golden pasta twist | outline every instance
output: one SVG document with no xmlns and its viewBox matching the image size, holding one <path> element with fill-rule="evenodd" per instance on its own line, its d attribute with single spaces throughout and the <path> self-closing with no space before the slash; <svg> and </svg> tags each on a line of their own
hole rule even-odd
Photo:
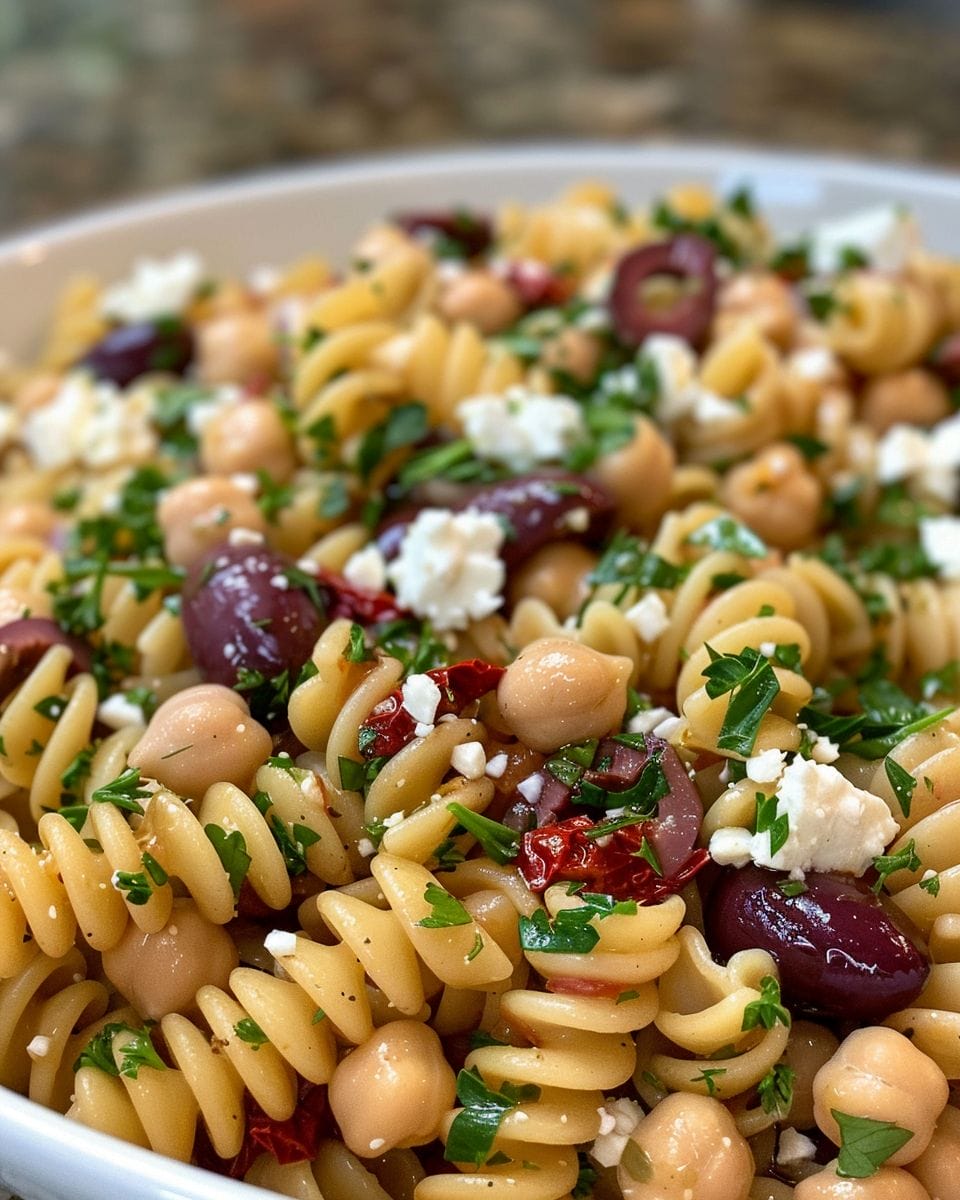
<svg viewBox="0 0 960 1200">
<path fill-rule="evenodd" d="M 837 303 L 826 326 L 827 342 L 843 361 L 856 370 L 869 375 L 878 375 L 921 363 L 941 329 L 941 306 L 935 292 L 925 283 L 909 277 L 894 278 L 865 271 L 849 272 L 837 281 L 834 292 Z"/>
</svg>

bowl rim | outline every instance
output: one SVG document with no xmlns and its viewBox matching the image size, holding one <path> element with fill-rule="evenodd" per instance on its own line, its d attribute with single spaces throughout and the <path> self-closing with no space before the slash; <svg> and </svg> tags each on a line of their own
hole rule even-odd
<svg viewBox="0 0 960 1200">
<path fill-rule="evenodd" d="M 656 162 L 659 168 L 698 173 L 765 169 L 830 177 L 831 182 L 907 189 L 942 198 L 960 199 L 960 170 L 838 153 L 770 149 L 751 142 L 556 139 L 477 146 L 454 145 L 447 149 L 377 153 L 253 170 L 93 206 L 74 215 L 28 225 L 0 238 L 0 260 L 32 257 L 39 245 L 52 249 L 76 237 L 109 232 L 112 225 L 147 223 L 193 209 L 210 209 L 224 203 L 299 192 L 315 187 L 343 186 L 457 171 L 529 169 L 533 173 L 546 170 L 613 170 L 629 158 L 631 167 Z"/>
</svg>

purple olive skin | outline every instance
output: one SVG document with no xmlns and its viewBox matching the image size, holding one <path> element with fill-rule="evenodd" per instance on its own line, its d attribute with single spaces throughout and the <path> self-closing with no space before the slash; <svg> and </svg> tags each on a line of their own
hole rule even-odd
<svg viewBox="0 0 960 1200">
<path fill-rule="evenodd" d="M 25 678 L 49 648 L 55 645 L 65 645 L 72 651 L 73 659 L 68 674 L 90 670 L 92 659 L 91 651 L 83 641 L 64 632 L 55 621 L 47 618 L 29 617 L 10 622 L 0 627 L 0 694 L 5 695 Z"/>
<path fill-rule="evenodd" d="M 394 224 L 411 236 L 422 236 L 428 239 L 440 237 L 448 241 L 458 244 L 466 258 L 474 258 L 484 253 L 493 242 L 493 228 L 490 219 L 484 215 L 458 210 L 429 212 L 419 211 L 395 214 L 392 219 Z"/>
<path fill-rule="evenodd" d="M 188 327 L 178 320 L 166 319 L 118 326 L 110 331 L 90 349 L 78 365 L 88 367 L 98 379 L 110 381 L 120 387 L 124 387 L 148 372 L 161 372 L 182 375 L 193 359 L 194 351 L 193 337 Z"/>
<path fill-rule="evenodd" d="M 795 896 L 785 896 L 778 886 L 789 877 L 751 865 L 742 869 L 726 868 L 705 901 L 706 939 L 714 955 L 725 961 L 738 951 L 756 947 L 769 951 L 778 961 L 784 1004 L 797 1010 L 824 1017 L 875 1023 L 910 1005 L 921 992 L 931 966 L 919 933 L 887 898 L 873 894 L 865 882 L 848 875 L 808 873 L 804 881 L 806 890 Z"/>
<path fill-rule="evenodd" d="M 499 554 L 508 568 L 516 567 L 544 545 L 554 540 L 575 538 L 589 540 L 603 534 L 613 514 L 614 504 L 608 492 L 597 483 L 576 475 L 558 472 L 553 474 L 542 473 L 464 489 L 459 499 L 446 505 L 454 511 L 469 509 L 502 516 L 507 533 Z M 405 509 L 392 517 L 382 526 L 377 538 L 378 547 L 387 559 L 395 557 L 408 527 L 417 514 L 414 509 Z M 586 527 L 571 516 L 579 510 L 586 512 Z"/>
<path fill-rule="evenodd" d="M 683 234 L 667 241 L 644 246 L 626 254 L 618 261 L 607 305 L 617 337 L 627 347 L 638 348 L 647 336 L 656 333 L 676 335 L 693 345 L 700 345 L 707 334 L 714 312 L 718 284 L 715 268 L 716 253 L 713 244 L 697 235 Z M 682 280 L 697 281 L 697 291 L 681 296 L 671 307 L 662 310 L 650 308 L 645 302 L 641 291 L 643 283 L 656 276 L 667 276 Z"/>
<path fill-rule="evenodd" d="M 945 380 L 950 386 L 960 384 L 960 334 L 955 333 L 948 336 L 936 346 L 930 357 L 930 364 Z"/>
<path fill-rule="evenodd" d="M 323 624 L 323 617 L 304 589 L 286 583 L 282 572 L 295 566 L 292 560 L 264 547 L 222 545 L 213 549 L 189 570 L 183 588 L 182 615 L 186 638 L 194 661 L 206 681 L 234 686 L 240 669 L 259 671 L 269 679 L 288 669 L 293 679 L 309 657 Z"/>
</svg>

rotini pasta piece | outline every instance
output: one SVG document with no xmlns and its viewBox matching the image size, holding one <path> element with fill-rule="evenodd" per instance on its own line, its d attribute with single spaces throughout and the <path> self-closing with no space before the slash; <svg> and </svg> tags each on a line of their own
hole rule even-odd
<svg viewBox="0 0 960 1200">
<path fill-rule="evenodd" d="M 321 334 L 354 327 L 360 323 L 392 319 L 401 316 L 414 300 L 431 266 L 431 259 L 419 245 L 408 242 L 396 247 L 395 251 L 366 269 L 352 272 L 344 279 L 322 292 L 304 311 L 302 321 L 303 330 L 318 330 Z"/>
<path fill-rule="evenodd" d="M 38 616 L 49 616 L 51 612 L 51 599 L 47 587 L 62 577 L 61 557 L 45 543 L 36 538 L 24 536 L 6 536 L 0 544 L 0 620 L 5 623 L 27 615 Z"/>
<path fill-rule="evenodd" d="M 923 991 L 911 1007 L 895 1014 L 885 1021 L 885 1025 L 909 1037 L 913 1045 L 936 1062 L 948 1079 L 957 1079 L 960 1075 L 960 978 L 960 963 L 933 963 Z"/>
<path fill-rule="evenodd" d="M 604 185 L 571 189 L 555 201 L 528 208 L 515 203 L 502 206 L 498 215 L 497 239 L 500 252 L 507 258 L 531 258 L 555 267 L 564 266 L 580 275 L 600 265 L 620 248 L 640 239 L 646 226 L 641 217 L 622 221 L 614 193 Z"/>
<path fill-rule="evenodd" d="M 53 319 L 41 357 L 42 365 L 53 370 L 63 370 L 77 361 L 107 331 L 107 323 L 100 310 L 101 288 L 97 280 L 89 276 L 75 277 L 65 288 L 56 307 Z"/>
<path fill-rule="evenodd" d="M 826 336 L 829 344 L 842 360 L 856 370 L 869 375 L 879 375 L 921 363 L 941 328 L 941 308 L 936 295 L 928 285 L 910 277 L 890 277 L 866 271 L 855 271 L 840 277 L 833 292 L 837 303 L 826 325 Z"/>
</svg>

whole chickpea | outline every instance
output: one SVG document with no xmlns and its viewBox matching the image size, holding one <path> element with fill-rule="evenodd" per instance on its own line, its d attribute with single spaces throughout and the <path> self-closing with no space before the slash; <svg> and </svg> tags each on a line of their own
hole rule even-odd
<svg viewBox="0 0 960 1200">
<path fill-rule="evenodd" d="M 768 447 L 752 459 L 733 468 L 726 477 L 722 486 L 722 498 L 731 511 L 767 542 L 782 549 L 789 550 L 803 546 L 813 538 L 819 522 L 822 500 L 822 488 L 818 479 L 810 473 L 799 450 L 792 445 L 777 443 Z"/>
<path fill-rule="evenodd" d="M 188 567 L 214 546 L 225 541 L 231 529 L 242 528 L 262 533 L 266 530 L 265 518 L 251 495 L 231 480 L 219 477 L 200 477 L 185 481 L 164 494 L 157 507 L 157 519 L 164 536 L 165 553 L 169 561 L 177 566 Z"/>
<path fill-rule="evenodd" d="M 899 1125 L 914 1135 L 886 1161 L 889 1166 L 899 1166 L 917 1159 L 931 1140 L 936 1122 L 947 1102 L 949 1090 L 945 1076 L 937 1064 L 919 1050 L 903 1035 L 885 1027 L 870 1027 L 855 1031 L 844 1040 L 836 1053 L 818 1072 L 814 1081 L 814 1112 L 817 1125 L 836 1145 L 840 1145 L 840 1132 L 831 1110 Z"/>
<path fill-rule="evenodd" d="M 232 971 L 239 963 L 237 948 L 230 934 L 204 917 L 190 898 L 174 899 L 170 920 L 159 932 L 146 934 L 131 921 L 116 946 L 104 951 L 102 957 L 104 972 L 117 991 L 144 1017 L 157 1021 L 170 1012 L 189 1012 L 194 1010 L 196 992 L 207 983 L 226 989 Z"/>
<path fill-rule="evenodd" d="M 813 1100 L 814 1079 L 818 1071 L 837 1052 L 840 1042 L 826 1027 L 807 1020 L 795 1020 L 792 1025 L 783 1060 L 795 1073 L 789 1117 L 789 1124 L 799 1129 L 810 1129 L 815 1123 Z"/>
<path fill-rule="evenodd" d="M 938 1118 L 932 1138 L 924 1152 L 908 1166 L 908 1170 L 926 1189 L 932 1200 L 950 1200 L 960 1185 L 960 1109 L 948 1104 Z"/>
<path fill-rule="evenodd" d="M 632 439 L 620 448 L 600 458 L 592 471 L 611 493 L 617 505 L 620 520 L 630 528 L 644 528 L 660 517 L 667 503 L 676 462 L 675 450 L 653 423 L 646 418 L 637 417 Z"/>
<path fill-rule="evenodd" d="M 437 1034 L 427 1026 L 411 1019 L 387 1023 L 340 1062 L 329 1084 L 329 1104 L 347 1147 L 361 1158 L 370 1158 L 394 1148 L 426 1144 L 438 1135 L 442 1118 L 454 1102 L 456 1083 Z"/>
<path fill-rule="evenodd" d="M 751 321 L 767 339 L 786 349 L 792 342 L 798 321 L 798 311 L 789 285 L 777 275 L 770 273 L 753 272 L 737 274 L 721 288 L 715 321 L 715 335 L 721 337 L 745 321 Z"/>
<path fill-rule="evenodd" d="M 515 323 L 522 314 L 523 310 L 520 300 L 514 290 L 506 283 L 487 271 L 469 270 L 451 280 L 442 293 L 438 302 L 438 308 L 441 316 L 450 323 L 466 322 L 474 326 L 484 335 L 495 334 Z"/>
<path fill-rule="evenodd" d="M 640 1122 L 627 1143 L 618 1168 L 618 1177 L 624 1200 L 744 1200 L 748 1197 L 754 1174 L 754 1163 L 748 1144 L 740 1134 L 729 1111 L 716 1099 L 692 1094 L 674 1093 L 663 1100 Z"/>
<path fill-rule="evenodd" d="M 497 696 L 501 714 L 520 741 L 536 751 L 551 752 L 563 745 L 613 733 L 622 723 L 627 701 L 627 686 L 634 665 L 628 658 L 603 654 L 587 646 L 561 638 L 547 637 L 530 643 L 508 667 L 499 684 Z"/>
<path fill-rule="evenodd" d="M 230 688 L 215 684 L 202 684 L 179 691 L 157 709 L 141 738 L 130 752 L 128 762 L 179 795 L 199 799 L 214 782 L 229 782 L 245 789 L 258 768 L 270 754 L 272 746 L 271 734 L 250 716 L 245 700 Z"/>
<path fill-rule="evenodd" d="M 952 410 L 946 385 L 930 371 L 918 366 L 900 372 L 872 377 L 866 381 L 862 394 L 861 417 L 877 434 L 882 434 L 898 423 L 922 426 L 931 426 L 944 419 Z"/>
<path fill-rule="evenodd" d="M 821 1171 L 804 1179 L 794 1190 L 794 1200 L 931 1200 L 929 1193 L 907 1172 L 894 1167 L 883 1166 L 869 1178 L 858 1179 L 841 1177 L 836 1174 L 834 1161 Z"/>
<path fill-rule="evenodd" d="M 596 336 L 584 330 L 567 326 L 545 344 L 541 356 L 541 364 L 548 369 L 565 373 L 580 383 L 589 383 L 596 377 L 602 352 L 600 343 Z"/>
<path fill-rule="evenodd" d="M 215 384 L 232 382 L 243 383 L 258 375 L 274 376 L 279 360 L 278 346 L 266 312 L 240 311 L 216 317 L 200 326 L 197 335 L 197 360 L 199 377 L 204 384 Z"/>
<path fill-rule="evenodd" d="M 57 515 L 49 505 L 37 500 L 26 500 L 18 502 L 13 502 L 0 506 L 0 535 L 34 537 L 44 541 L 48 540 L 57 528 L 59 523 Z"/>
<path fill-rule="evenodd" d="M 526 596 L 543 600 L 561 619 L 575 614 L 589 591 L 585 578 L 596 564 L 596 556 L 577 543 L 556 542 L 546 545 L 529 558 L 512 574 L 509 584 L 509 600 L 513 606 Z"/>
<path fill-rule="evenodd" d="M 275 405 L 267 400 L 255 399 L 224 408 L 215 413 L 204 426 L 200 442 L 201 465 L 208 474 L 229 475 L 236 473 L 254 473 L 259 469 L 266 471 L 274 481 L 284 483 L 292 476 L 297 464 L 293 441 Z"/>
</svg>

